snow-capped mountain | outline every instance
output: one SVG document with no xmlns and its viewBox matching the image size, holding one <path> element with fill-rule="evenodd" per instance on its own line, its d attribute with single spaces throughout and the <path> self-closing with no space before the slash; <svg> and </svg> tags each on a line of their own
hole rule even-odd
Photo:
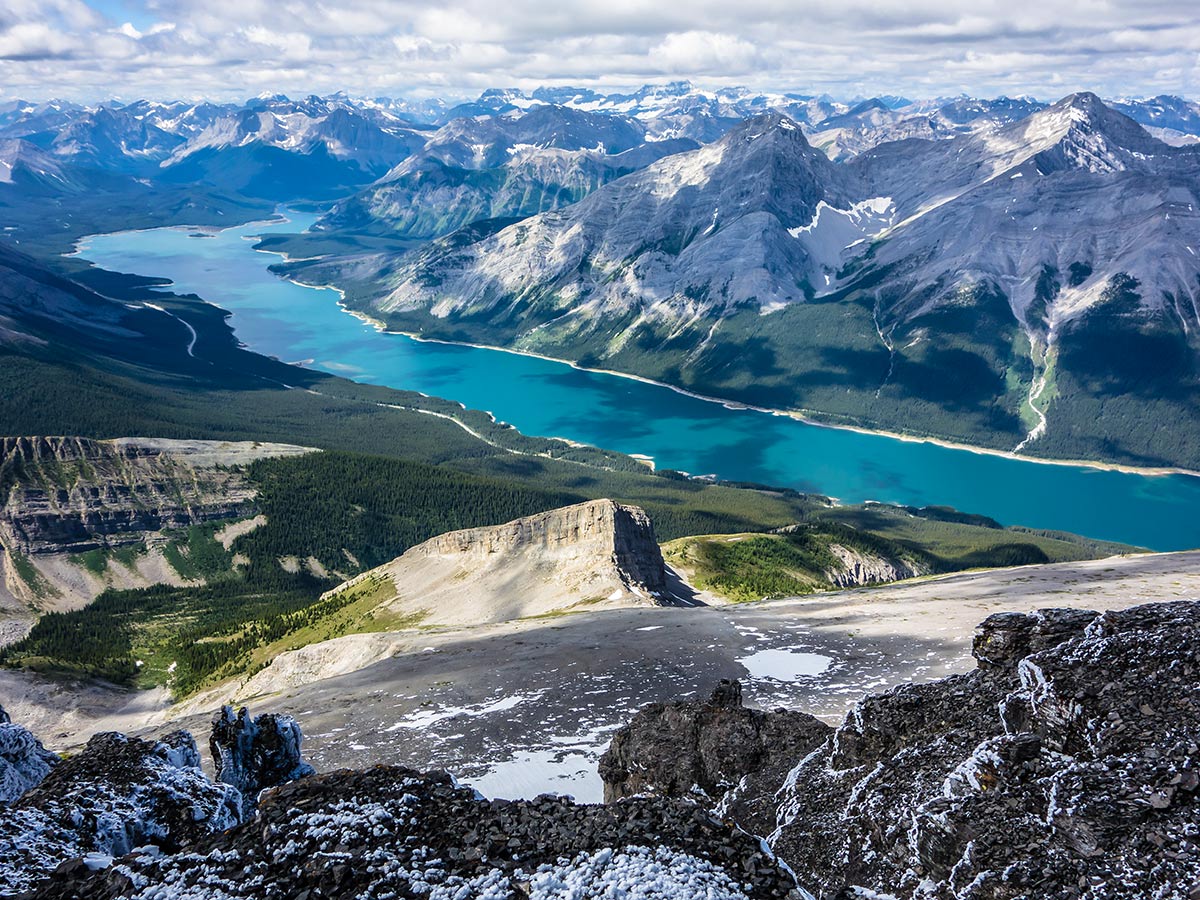
<svg viewBox="0 0 1200 900">
<path fill-rule="evenodd" d="M 425 142 L 422 136 L 397 122 L 382 126 L 377 116 L 371 118 L 347 106 L 327 103 L 316 98 L 298 102 L 283 101 L 255 103 L 217 118 L 175 151 L 163 164 L 167 168 L 206 150 L 220 150 L 258 145 L 306 155 L 321 149 L 332 158 L 350 162 L 367 172 L 383 172 Z"/>
<path fill-rule="evenodd" d="M 1091 94 L 1077 94 L 1005 126 L 959 110 L 968 130 L 938 140 L 911 139 L 883 144 L 839 165 L 808 144 L 796 122 L 777 113 L 746 120 L 716 143 L 670 157 L 600 188 L 579 203 L 502 228 L 456 234 L 400 258 L 376 262 L 377 312 L 411 329 L 511 345 L 656 377 L 716 396 L 855 416 L 854 420 L 901 428 L 957 408 L 952 425 L 966 438 L 1012 447 L 1053 435 L 1053 415 L 1072 422 L 1108 393 L 1109 421 L 1116 422 L 1137 390 L 1164 401 L 1200 379 L 1200 224 L 1200 149 L 1168 146 Z M 859 114 L 891 116 L 885 104 L 870 104 Z M 1162 407 L 1165 418 L 1187 413 Z"/>
<path fill-rule="evenodd" d="M 696 148 L 695 141 L 646 141 L 638 124 L 622 117 L 585 113 L 557 106 L 538 106 L 527 112 L 510 112 L 500 116 L 456 119 L 431 135 L 425 147 L 359 193 L 338 203 L 318 227 L 325 229 L 348 229 L 408 238 L 435 238 L 480 219 L 523 218 L 574 203 L 601 185 L 642 168 L 666 156 Z"/>
<path fill-rule="evenodd" d="M 0 185 L 14 185 L 29 189 L 37 187 L 47 187 L 53 189 L 67 189 L 73 186 L 73 179 L 64 169 L 62 162 L 29 142 L 15 139 L 0 140 Z"/>
<path fill-rule="evenodd" d="M 1094 94 L 1075 94 L 1042 111 L 995 132 L 973 134 L 947 143 L 908 142 L 884 145 L 852 162 L 849 169 L 861 175 L 866 192 L 885 192 L 894 199 L 898 225 L 886 232 L 865 272 L 887 271 L 891 293 L 925 305 L 973 283 L 989 282 L 1007 296 L 1017 317 L 1039 332 L 1083 313 L 1101 298 L 1118 272 L 1137 279 L 1146 308 L 1175 305 L 1188 327 L 1200 325 L 1195 303 L 1200 273 L 1200 216 L 1195 209 L 1200 188 L 1200 151 L 1165 146 L 1128 117 L 1106 107 Z M 1040 280 L 1043 270 L 1054 271 L 1063 282 L 1050 307 L 1029 313 L 1035 302 L 1050 301 Z M 1065 279 L 1072 266 L 1091 274 Z"/>
<path fill-rule="evenodd" d="M 599 189 L 574 206 L 536 216 L 463 248 L 455 241 L 436 243 L 401 265 L 379 307 L 383 311 L 429 307 L 437 317 L 503 310 L 520 320 L 520 330 L 540 328 L 557 318 L 556 328 L 582 328 L 603 317 L 606 329 L 614 317 L 646 315 L 671 319 L 722 314 L 750 303 L 770 308 L 805 298 L 807 278 L 816 273 L 818 251 L 794 231 L 811 224 L 821 204 L 845 205 L 840 174 L 824 155 L 810 147 L 797 124 L 783 115 L 769 114 L 747 120 L 719 141 L 688 153 L 674 155 Z"/>
<path fill-rule="evenodd" d="M 1025 98 L 1011 99 L 1002 97 L 996 100 L 981 100 L 961 98 L 945 103 L 906 103 L 900 106 L 892 106 L 877 98 L 862 102 L 846 112 L 824 118 L 806 127 L 810 141 L 836 160 L 847 160 L 884 143 L 914 138 L 929 140 L 942 140 L 975 131 L 991 131 L 1024 118 L 1036 111 L 1045 108 L 1045 104 Z"/>
<path fill-rule="evenodd" d="M 520 219 L 577 202 L 597 188 L 671 154 L 695 149 L 695 141 L 678 140 L 649 142 L 622 152 L 609 154 L 597 149 L 566 149 L 526 145 L 510 148 L 508 158 L 500 165 L 484 168 L 449 164 L 436 155 L 419 154 L 406 160 L 382 179 L 349 198 L 337 202 L 329 214 L 316 225 L 317 230 L 347 230 L 403 238 L 435 238 L 481 220 Z"/>
</svg>

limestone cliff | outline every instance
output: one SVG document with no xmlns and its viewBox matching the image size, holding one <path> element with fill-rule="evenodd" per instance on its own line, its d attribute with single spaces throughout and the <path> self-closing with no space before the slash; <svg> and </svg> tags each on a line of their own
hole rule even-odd
<svg viewBox="0 0 1200 900">
<path fill-rule="evenodd" d="M 460 625 L 481 624 L 549 614 L 580 606 L 619 606 L 669 603 L 663 558 L 645 511 L 608 500 L 595 500 L 519 519 L 501 525 L 446 533 L 412 548 L 396 560 L 356 578 L 331 593 L 374 586 L 380 614 L 401 617 L 421 616 L 421 622 Z"/>
<path fill-rule="evenodd" d="M 841 564 L 840 568 L 831 567 L 823 574 L 835 588 L 846 588 L 877 584 L 883 584 L 928 574 L 930 570 L 909 559 L 887 557 L 834 543 L 827 548 Z"/>
</svg>

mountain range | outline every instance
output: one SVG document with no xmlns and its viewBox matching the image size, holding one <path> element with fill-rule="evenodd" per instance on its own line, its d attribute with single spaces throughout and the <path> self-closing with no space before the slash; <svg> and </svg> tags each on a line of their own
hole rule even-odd
<svg viewBox="0 0 1200 900">
<path fill-rule="evenodd" d="M 303 264 L 292 271 L 351 284 L 351 303 L 405 330 L 442 338 L 508 346 L 653 378 L 710 396 L 818 415 L 853 424 L 1072 457 L 1194 467 L 1200 463 L 1196 424 L 1197 347 L 1200 148 L 1166 144 L 1092 94 L 1084 92 L 998 128 L 978 128 L 938 140 L 915 138 L 884 142 L 839 164 L 811 145 L 800 123 L 778 111 L 746 119 L 717 141 L 660 160 L 595 190 L 579 202 L 516 221 L 485 221 L 403 253 L 352 254 Z"/>
</svg>

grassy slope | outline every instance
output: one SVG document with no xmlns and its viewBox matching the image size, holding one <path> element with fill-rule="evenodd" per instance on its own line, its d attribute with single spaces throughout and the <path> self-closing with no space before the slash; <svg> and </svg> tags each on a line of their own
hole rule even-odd
<svg viewBox="0 0 1200 900">
<path fill-rule="evenodd" d="M 873 505 L 820 510 L 809 517 L 808 527 L 789 534 L 716 534 L 681 538 L 664 544 L 665 558 L 699 587 L 736 602 L 808 593 L 833 587 L 824 574 L 841 566 L 827 548 L 832 542 L 883 559 L 907 561 L 932 574 L 980 568 L 1078 560 L 1130 551 L 1128 547 L 1068 535 L 1001 527 L 981 517 L 964 516 L 944 510 L 909 511 L 902 508 Z"/>
</svg>

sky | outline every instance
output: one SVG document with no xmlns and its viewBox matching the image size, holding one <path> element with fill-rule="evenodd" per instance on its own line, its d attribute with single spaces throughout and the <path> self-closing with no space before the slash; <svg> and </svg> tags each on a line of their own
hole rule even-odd
<svg viewBox="0 0 1200 900">
<path fill-rule="evenodd" d="M 852 99 L 880 94 L 912 97 L 1030 95 L 1049 100 L 1083 89 L 1114 97 L 1169 93 L 1200 99 L 1200 2 L 1196 0 L 677 0 L 319 0 L 4 0 L 0 5 L 0 99 L 242 99 L 265 92 L 302 95 L 343 90 L 355 96 L 467 97 L 489 87 L 583 86 L 613 90 L 683 78 L 714 88 L 736 85 Z"/>
</svg>

